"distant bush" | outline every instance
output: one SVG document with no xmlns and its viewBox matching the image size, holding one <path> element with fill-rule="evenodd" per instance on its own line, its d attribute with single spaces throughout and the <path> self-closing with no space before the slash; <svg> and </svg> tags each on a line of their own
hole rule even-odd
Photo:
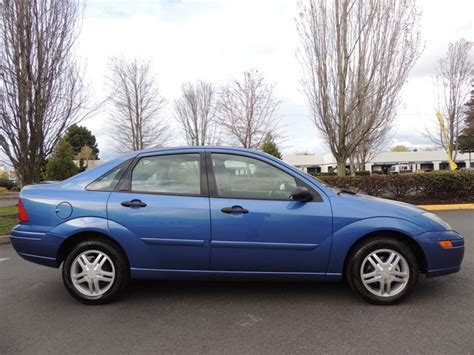
<svg viewBox="0 0 474 355">
<path fill-rule="evenodd" d="M 0 187 L 3 187 L 9 190 L 10 190 L 14 187 L 18 185 L 13 182 L 13 181 L 7 179 L 1 178 L 0 179 Z"/>
<path fill-rule="evenodd" d="M 395 174 L 393 175 L 387 175 L 387 181 L 386 190 L 394 199 L 400 200 L 406 197 L 410 193 L 417 192 L 420 187 L 415 185 L 416 179 L 415 181 L 416 174 Z"/>
<path fill-rule="evenodd" d="M 355 174 L 357 176 L 367 176 L 371 175 L 371 172 L 369 171 L 356 171 Z"/>
<path fill-rule="evenodd" d="M 436 171 L 427 173 L 418 173 L 387 175 L 382 175 L 374 174 L 367 176 L 357 176 L 353 177 L 347 176 L 342 177 L 334 176 L 318 176 L 318 178 L 330 185 L 339 188 L 347 189 L 373 196 L 383 196 L 399 200 L 412 199 L 420 199 L 441 201 L 460 202 L 474 201 L 474 172 L 466 171 Z"/>
<path fill-rule="evenodd" d="M 358 184 L 359 190 L 368 195 L 375 196 L 380 196 L 386 191 L 388 182 L 387 176 L 383 175 L 373 175 L 369 176 L 359 177 L 359 181 Z"/>
<path fill-rule="evenodd" d="M 330 172 L 322 172 L 313 174 L 313 175 L 318 177 L 321 176 L 337 176 L 337 175 L 336 171 L 332 171 Z M 371 172 L 369 171 L 356 171 L 355 174 L 357 176 L 367 176 L 371 175 Z M 346 176 L 350 176 L 351 174 L 347 170 L 346 175 Z"/>
<path fill-rule="evenodd" d="M 318 176 L 318 178 L 326 183 L 331 186 L 343 189 L 355 189 L 356 181 L 359 178 L 353 178 L 345 176 L 346 177 L 342 177 L 326 175 L 324 176 Z"/>
<path fill-rule="evenodd" d="M 331 172 L 322 172 L 313 174 L 313 175 L 318 177 L 321 176 L 335 176 L 337 175 L 335 171 Z"/>
<path fill-rule="evenodd" d="M 420 191 L 420 194 L 427 196 L 434 196 L 438 199 L 443 200 L 451 200 L 449 199 L 461 200 L 469 198 L 472 200 L 474 199 L 474 172 L 464 171 L 448 172 L 450 171 L 440 171 L 436 172 L 432 172 L 421 174 L 414 174 L 415 176 L 416 185 Z"/>
</svg>

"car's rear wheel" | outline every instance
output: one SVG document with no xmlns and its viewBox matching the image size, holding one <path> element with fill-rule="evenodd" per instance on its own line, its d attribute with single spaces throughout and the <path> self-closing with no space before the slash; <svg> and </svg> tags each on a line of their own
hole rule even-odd
<svg viewBox="0 0 474 355">
<path fill-rule="evenodd" d="M 384 237 L 379 237 L 367 241 L 356 248 L 352 253 L 348 261 L 346 275 L 349 284 L 354 291 L 364 299 L 369 302 L 374 304 L 385 305 L 395 304 L 399 302 L 411 292 L 417 283 L 418 275 L 418 264 L 415 256 L 409 247 L 402 242 L 396 239 Z"/>
<path fill-rule="evenodd" d="M 101 304 L 109 302 L 118 296 L 125 289 L 129 282 L 129 270 L 126 258 L 120 250 L 111 243 L 100 240 L 87 240 L 72 247 L 70 251 L 65 258 L 62 271 L 63 281 L 66 288 L 73 297 L 86 304 Z"/>
</svg>

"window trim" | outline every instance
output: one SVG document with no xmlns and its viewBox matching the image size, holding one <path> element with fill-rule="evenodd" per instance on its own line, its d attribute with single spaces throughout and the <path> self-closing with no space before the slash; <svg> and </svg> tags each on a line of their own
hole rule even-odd
<svg viewBox="0 0 474 355">
<path fill-rule="evenodd" d="M 85 188 L 87 191 L 100 192 L 111 192 L 115 191 L 116 188 L 120 182 L 122 178 L 127 171 L 127 170 L 134 159 L 132 158 L 131 158 L 110 169 L 106 172 L 98 177 L 88 184 Z M 112 186 L 109 188 L 105 190 L 95 189 L 90 188 L 90 186 L 110 173 L 118 167 L 120 167 L 120 169 L 117 175 L 111 184 Z"/>
<path fill-rule="evenodd" d="M 203 152 L 198 152 L 195 151 L 191 152 L 184 152 L 174 153 L 168 152 L 164 154 L 157 154 L 139 155 L 134 158 L 132 163 L 128 167 L 127 171 L 123 174 L 120 181 L 116 186 L 114 192 L 141 194 L 153 195 L 176 196 L 199 197 L 208 197 L 209 195 L 205 161 Z M 199 157 L 200 183 L 200 194 L 165 192 L 137 191 L 132 191 L 131 188 L 132 174 L 134 169 L 141 159 L 154 157 L 175 156 L 178 155 L 196 155 Z"/>
<path fill-rule="evenodd" d="M 214 172 L 214 168 L 212 162 L 212 154 L 227 155 L 231 155 L 239 157 L 243 157 L 256 160 L 262 163 L 270 165 L 270 166 L 279 170 L 295 179 L 297 186 L 307 187 L 313 197 L 311 201 L 305 203 L 314 202 L 320 203 L 324 201 L 320 193 L 318 193 L 315 189 L 305 182 L 298 177 L 284 170 L 278 166 L 274 164 L 264 160 L 258 158 L 254 156 L 241 154 L 232 152 L 225 152 L 209 151 L 205 154 L 206 156 L 206 165 L 208 174 L 209 196 L 213 198 L 231 199 L 240 200 L 250 200 L 273 201 L 281 201 L 292 202 L 292 199 L 261 198 L 239 197 L 232 197 L 220 196 L 218 192 L 216 180 Z"/>
</svg>

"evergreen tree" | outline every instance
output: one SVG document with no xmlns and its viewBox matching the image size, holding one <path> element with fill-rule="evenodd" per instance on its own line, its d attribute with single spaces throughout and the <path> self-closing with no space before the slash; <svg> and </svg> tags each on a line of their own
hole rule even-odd
<svg viewBox="0 0 474 355">
<path fill-rule="evenodd" d="M 276 144 L 272 135 L 271 134 L 267 134 L 262 145 L 262 150 L 267 153 L 281 160 L 282 156 Z"/>
<path fill-rule="evenodd" d="M 78 168 L 74 162 L 73 150 L 70 144 L 67 139 L 63 138 L 58 143 L 52 156 L 47 163 L 44 175 L 44 180 L 64 180 L 78 173 Z"/>
<path fill-rule="evenodd" d="M 458 149 L 462 152 L 474 152 L 474 88 L 471 92 L 471 97 L 469 101 L 465 104 L 466 108 L 465 115 L 465 127 L 459 137 L 459 144 Z"/>
<path fill-rule="evenodd" d="M 99 150 L 97 146 L 96 138 L 89 129 L 83 126 L 79 126 L 75 124 L 70 126 L 67 132 L 65 137 L 71 146 L 73 151 L 73 155 L 78 155 L 83 147 L 86 146 L 90 147 L 92 149 L 92 153 L 95 155 L 95 159 L 99 159 L 98 154 L 99 154 Z"/>
</svg>

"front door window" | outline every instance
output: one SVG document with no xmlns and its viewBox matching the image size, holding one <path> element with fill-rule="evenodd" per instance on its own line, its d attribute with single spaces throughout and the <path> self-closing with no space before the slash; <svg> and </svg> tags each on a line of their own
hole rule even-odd
<svg viewBox="0 0 474 355">
<path fill-rule="evenodd" d="M 256 199 L 285 200 L 289 200 L 292 192 L 296 187 L 297 183 L 294 177 L 279 169 L 259 160 L 247 157 L 227 154 L 212 154 L 212 160 L 218 196 L 220 197 L 233 198 Z"/>
</svg>

